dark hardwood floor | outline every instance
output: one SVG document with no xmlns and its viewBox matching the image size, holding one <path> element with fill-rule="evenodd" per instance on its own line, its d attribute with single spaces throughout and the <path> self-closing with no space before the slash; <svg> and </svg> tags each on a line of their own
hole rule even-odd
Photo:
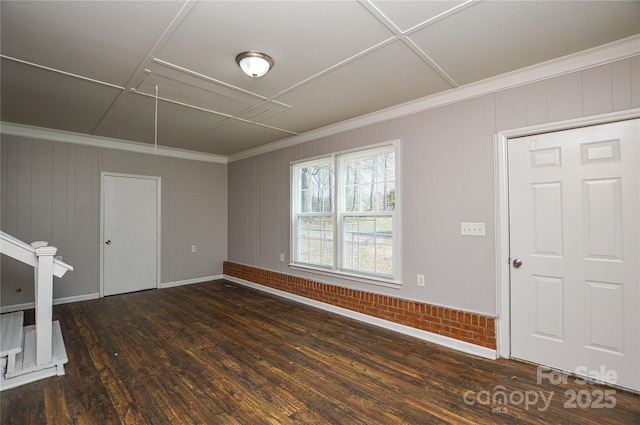
<svg viewBox="0 0 640 425">
<path fill-rule="evenodd" d="M 547 379 L 538 385 L 536 366 L 514 361 L 481 359 L 223 281 L 214 282 L 134 293 L 54 307 L 54 318 L 60 320 L 69 358 L 65 376 L 51 378 L 0 393 L 1 424 L 343 424 L 515 424 L 640 424 L 640 395 L 608 387 L 576 383 L 574 378 L 556 386 Z M 506 396 L 506 404 L 497 403 L 501 395 Z"/>
</svg>

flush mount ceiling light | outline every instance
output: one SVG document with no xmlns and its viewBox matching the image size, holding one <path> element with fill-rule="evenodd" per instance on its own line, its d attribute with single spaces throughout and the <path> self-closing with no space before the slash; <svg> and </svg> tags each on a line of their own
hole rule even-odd
<svg viewBox="0 0 640 425">
<path fill-rule="evenodd" d="M 265 75 L 274 65 L 274 60 L 266 54 L 255 51 L 246 51 L 237 55 L 236 62 L 245 73 L 250 76 L 256 78 Z"/>
</svg>

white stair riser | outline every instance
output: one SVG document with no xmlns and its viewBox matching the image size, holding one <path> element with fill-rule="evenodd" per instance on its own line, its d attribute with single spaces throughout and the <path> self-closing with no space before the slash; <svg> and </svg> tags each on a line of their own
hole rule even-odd
<svg viewBox="0 0 640 425">
<path fill-rule="evenodd" d="M 23 343 L 23 331 L 24 311 L 14 312 L 15 313 L 4 314 L 0 316 L 0 356 L 3 360 L 2 371 L 6 371 L 10 373 L 15 370 L 16 358 L 17 354 L 22 351 Z"/>
</svg>

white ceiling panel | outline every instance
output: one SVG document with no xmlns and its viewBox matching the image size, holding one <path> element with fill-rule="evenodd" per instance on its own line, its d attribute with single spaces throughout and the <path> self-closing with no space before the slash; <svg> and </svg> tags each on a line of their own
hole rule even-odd
<svg viewBox="0 0 640 425">
<path fill-rule="evenodd" d="M 209 132 L 204 133 L 190 140 L 185 143 L 185 148 L 191 150 L 207 152 L 213 149 L 220 155 L 229 155 L 258 147 L 265 144 L 277 141 L 291 135 L 277 130 L 235 120 L 227 120 L 224 124 Z"/>
<path fill-rule="evenodd" d="M 278 98 L 293 106 L 291 110 L 264 121 L 266 123 L 280 127 L 289 124 L 289 128 L 299 133 L 332 123 L 382 109 L 389 104 L 397 105 L 419 97 L 423 97 L 450 88 L 447 82 L 443 79 L 426 63 L 412 52 L 406 45 L 399 41 L 395 42 L 376 51 L 357 61 L 352 62 L 334 70 L 321 78 L 310 82 Z"/>
<path fill-rule="evenodd" d="M 94 134 L 100 136 L 119 139 L 154 144 L 155 118 L 155 103 L 154 99 L 128 92 L 122 94 L 109 110 L 109 112 L 100 123 L 95 130 Z"/>
<path fill-rule="evenodd" d="M 94 133 L 106 137 L 153 144 L 155 133 L 155 99 L 135 93 L 123 93 Z M 224 121 L 224 118 L 204 112 L 165 102 L 158 101 L 158 143 L 163 146 L 181 148 L 184 141 Z"/>
<path fill-rule="evenodd" d="M 180 65 L 208 76 L 214 76 L 232 84 L 265 96 L 271 96 L 336 64 L 351 57 L 393 35 L 361 5 L 353 1 L 212 1 L 198 3 L 156 57 Z M 273 57 L 275 65 L 271 72 L 257 81 L 239 72 L 235 60 L 236 55 L 247 50 L 260 50 Z"/>
<path fill-rule="evenodd" d="M 506 2 L 484 1 L 437 22 L 411 35 L 410 38 L 460 85 L 466 84 L 542 62 L 636 34 L 640 29 L 640 2 L 622 1 L 512 1 Z"/>
<path fill-rule="evenodd" d="M 3 121 L 29 125 L 36 123 L 43 127 L 82 133 L 91 133 L 99 122 L 104 112 L 119 94 L 120 90 L 100 85 L 3 59 L 0 64 L 1 70 L 1 109 Z"/>
<path fill-rule="evenodd" d="M 158 38 L 180 9 L 182 2 L 160 1 L 1 1 L 1 38 L 2 54 L 27 61 L 119 85 L 125 84 Z"/>
</svg>

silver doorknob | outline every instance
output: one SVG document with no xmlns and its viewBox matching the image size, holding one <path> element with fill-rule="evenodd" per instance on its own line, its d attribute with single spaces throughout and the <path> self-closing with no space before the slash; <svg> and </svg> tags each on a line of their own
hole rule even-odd
<svg viewBox="0 0 640 425">
<path fill-rule="evenodd" d="M 522 265 L 522 261 L 518 259 L 514 259 L 513 264 L 513 266 L 516 268 L 518 268 Z"/>
<path fill-rule="evenodd" d="M 105 243 L 108 245 L 112 244 L 111 243 L 111 240 L 107 240 Z"/>
</svg>

